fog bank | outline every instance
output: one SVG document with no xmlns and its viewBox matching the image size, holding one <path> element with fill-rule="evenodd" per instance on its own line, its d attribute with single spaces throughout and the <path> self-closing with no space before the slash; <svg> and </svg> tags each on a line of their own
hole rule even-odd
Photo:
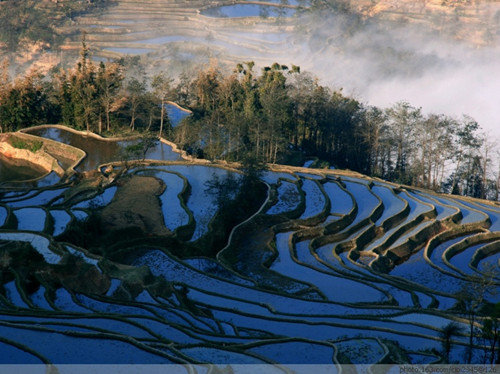
<svg viewBox="0 0 500 374">
<path fill-rule="evenodd" d="M 386 107 L 403 100 L 417 107 L 422 107 L 424 113 L 442 113 L 456 117 L 467 114 L 476 119 L 485 131 L 500 135 L 500 128 L 498 124 L 500 116 L 500 50 L 497 46 L 479 47 L 467 42 L 453 40 L 449 35 L 443 36 L 421 25 L 417 26 L 410 24 L 401 25 L 387 21 L 373 22 L 364 22 L 354 21 L 345 16 L 333 15 L 319 23 L 310 17 L 303 17 L 299 22 L 314 27 L 308 37 L 297 41 L 297 52 L 292 54 L 291 60 L 320 78 L 322 83 L 337 88 L 342 87 L 346 93 L 351 94 L 367 104 Z"/>
</svg>

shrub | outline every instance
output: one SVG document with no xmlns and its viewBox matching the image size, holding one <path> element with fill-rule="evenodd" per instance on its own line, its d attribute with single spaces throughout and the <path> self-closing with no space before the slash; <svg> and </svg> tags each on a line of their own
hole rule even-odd
<svg viewBox="0 0 500 374">
<path fill-rule="evenodd" d="M 34 153 L 41 149 L 43 145 L 43 141 L 26 141 L 22 139 L 16 138 L 12 138 L 11 143 L 11 144 L 14 148 L 21 149 L 26 149 Z"/>
<path fill-rule="evenodd" d="M 11 143 L 14 148 L 21 149 L 28 149 L 28 146 L 26 142 L 20 139 L 17 138 L 13 138 L 15 139 L 12 139 Z"/>
<path fill-rule="evenodd" d="M 31 146 L 30 150 L 33 152 L 36 152 L 42 148 L 43 144 L 43 142 L 41 141 L 34 141 Z"/>
</svg>

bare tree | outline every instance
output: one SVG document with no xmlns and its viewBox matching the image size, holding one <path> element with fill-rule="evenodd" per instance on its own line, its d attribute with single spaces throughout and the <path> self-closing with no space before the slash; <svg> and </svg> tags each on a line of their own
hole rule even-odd
<svg viewBox="0 0 500 374">
<path fill-rule="evenodd" d="M 495 279 L 498 275 L 498 272 L 495 268 L 495 270 L 484 272 L 482 276 L 471 276 L 467 277 L 467 281 L 462 288 L 456 295 L 460 303 L 462 311 L 468 321 L 469 329 L 469 343 L 467 351 L 467 363 L 471 364 L 475 338 L 477 334 L 477 320 L 481 309 L 488 298 L 495 294 L 498 290 L 498 284 L 496 284 Z"/>
<path fill-rule="evenodd" d="M 458 323 L 453 321 L 442 327 L 440 333 L 439 331 L 439 336 L 442 340 L 443 348 L 443 354 L 445 359 L 448 364 L 450 360 L 450 354 L 452 346 L 452 337 L 459 335 L 463 332 L 463 327 L 458 324 Z"/>
</svg>

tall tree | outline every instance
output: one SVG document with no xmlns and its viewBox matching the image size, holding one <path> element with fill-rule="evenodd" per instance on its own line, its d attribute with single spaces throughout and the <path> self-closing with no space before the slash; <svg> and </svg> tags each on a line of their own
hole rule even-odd
<svg viewBox="0 0 500 374">
<path fill-rule="evenodd" d="M 130 112 L 129 111 L 130 121 L 129 127 L 133 130 L 135 130 L 137 117 L 138 117 L 140 107 L 143 102 L 146 91 L 146 85 L 145 81 L 141 81 L 135 78 L 132 78 L 127 82 L 126 89 L 127 98 Z"/>
<path fill-rule="evenodd" d="M 387 131 L 385 112 L 376 107 L 371 106 L 364 109 L 363 117 L 364 125 L 363 137 L 367 148 L 370 153 L 370 174 L 377 176 L 383 176 L 383 166 L 381 162 L 384 145 L 384 137 L 387 135 L 383 134 Z"/>
<path fill-rule="evenodd" d="M 117 108 L 117 104 L 119 99 L 118 94 L 122 85 L 124 77 L 122 73 L 122 66 L 117 63 L 106 63 L 101 62 L 98 70 L 96 79 L 97 93 L 97 97 L 105 117 L 106 130 L 110 132 L 110 121 L 111 123 L 110 114 Z M 99 126 L 99 133 L 102 133 L 102 126 Z M 101 123 L 101 119 L 99 117 L 99 124 Z"/>
<path fill-rule="evenodd" d="M 310 121 L 314 121 L 311 111 L 312 99 L 314 92 L 318 86 L 318 82 L 309 73 L 300 73 L 300 67 L 293 65 L 292 66 L 290 77 L 287 81 L 287 84 L 292 106 L 292 116 L 293 122 L 289 140 L 296 148 L 305 138 L 305 133 Z"/>
<path fill-rule="evenodd" d="M 152 83 L 152 88 L 153 86 L 155 96 L 159 99 L 161 111 L 160 120 L 160 127 L 159 136 L 161 139 L 163 131 L 165 112 L 165 107 L 167 98 L 172 95 L 172 87 L 171 87 L 173 80 L 164 72 L 160 72 L 153 76 Z M 168 132 L 168 137 L 170 137 L 170 128 Z"/>
<path fill-rule="evenodd" d="M 417 153 L 414 158 L 413 176 L 414 184 L 427 188 L 437 189 L 438 185 L 438 179 L 441 172 L 444 172 L 445 162 L 451 160 L 453 151 L 452 134 L 454 130 L 455 122 L 451 119 L 443 115 L 430 114 L 425 118 L 418 122 L 414 137 Z"/>
<path fill-rule="evenodd" d="M 275 63 L 270 67 L 265 67 L 259 81 L 259 95 L 262 108 L 263 117 L 266 126 L 262 135 L 263 140 L 261 156 L 268 162 L 276 162 L 278 152 L 284 149 L 286 145 L 286 140 L 285 133 L 287 129 L 287 125 L 290 121 L 292 112 L 292 108 L 286 85 L 286 77 L 284 73 L 288 71 L 288 66 Z M 255 151 L 259 154 L 259 148 Z"/>
<path fill-rule="evenodd" d="M 243 144 L 246 148 L 248 153 L 258 154 L 259 145 L 262 122 L 261 113 L 262 109 L 260 101 L 257 80 L 254 74 L 253 69 L 255 64 L 252 60 L 243 64 L 238 64 L 236 70 L 239 74 L 241 85 L 243 89 L 243 121 L 239 125 L 238 131 Z M 252 136 L 253 133 L 257 136 Z"/>
<path fill-rule="evenodd" d="M 473 160 L 476 155 L 476 151 L 480 148 L 481 143 L 477 133 L 479 125 L 475 120 L 468 116 L 463 116 L 462 120 L 457 123 L 457 128 L 455 132 L 455 153 L 454 158 L 455 166 L 455 170 L 452 176 L 451 187 L 451 193 L 458 194 L 470 190 L 470 177 L 473 170 L 472 168 Z M 460 182 L 464 182 L 465 186 L 460 187 Z"/>
<path fill-rule="evenodd" d="M 450 356 L 452 345 L 452 338 L 462 333 L 463 329 L 458 323 L 454 322 L 450 322 L 442 328 L 439 334 L 442 340 L 443 348 L 443 352 L 446 363 L 450 363 Z"/>
<path fill-rule="evenodd" d="M 88 132 L 92 131 L 91 125 L 95 117 L 97 107 L 96 92 L 97 94 L 95 65 L 92 62 L 90 58 L 90 52 L 85 40 L 86 37 L 84 33 L 82 41 L 82 46 L 80 52 L 80 61 L 78 62 L 76 70 L 71 77 L 72 99 L 74 103 L 76 126 L 85 128 Z"/>
<path fill-rule="evenodd" d="M 236 75 L 234 73 L 223 78 L 219 86 L 219 109 L 221 113 L 223 124 L 220 128 L 222 132 L 226 150 L 227 151 L 223 156 L 231 156 L 237 159 L 239 158 L 240 150 L 242 148 L 241 129 L 241 124 L 243 121 L 243 89 Z"/>
<path fill-rule="evenodd" d="M 223 152 L 223 144 L 220 130 L 220 126 L 223 125 L 222 121 L 220 107 L 219 88 L 221 77 L 221 73 L 213 63 L 205 70 L 200 70 L 197 77 L 194 82 L 196 100 L 194 108 L 197 114 L 203 117 L 203 126 L 200 140 L 205 143 L 205 153 L 211 159 L 217 159 Z"/>
<path fill-rule="evenodd" d="M 481 164 L 481 168 L 483 173 L 481 178 L 483 183 L 481 198 L 486 200 L 490 187 L 490 185 L 494 185 L 494 182 L 490 178 L 490 170 L 492 162 L 493 161 L 491 157 L 495 152 L 498 146 L 498 140 L 489 134 L 484 133 L 479 136 L 481 145 L 479 151 L 479 156 Z"/>
<path fill-rule="evenodd" d="M 408 102 L 399 102 L 387 110 L 388 120 L 388 124 L 393 135 L 392 136 L 396 154 L 396 160 L 393 175 L 393 179 L 400 182 L 410 184 L 412 181 L 407 172 L 408 167 L 414 151 L 412 139 L 414 139 L 414 130 L 419 127 L 419 123 L 422 119 L 421 109 L 412 107 Z"/>
</svg>

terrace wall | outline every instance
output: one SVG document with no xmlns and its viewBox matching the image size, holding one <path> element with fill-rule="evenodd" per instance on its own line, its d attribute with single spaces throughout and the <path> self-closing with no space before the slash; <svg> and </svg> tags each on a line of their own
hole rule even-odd
<svg viewBox="0 0 500 374">
<path fill-rule="evenodd" d="M 43 149 L 33 152 L 27 149 L 16 148 L 8 142 L 15 138 L 24 138 L 21 136 L 9 134 L 5 134 L 0 139 L 0 151 L 4 156 L 8 158 L 26 161 L 38 166 L 48 172 L 54 171 L 59 175 L 63 175 L 64 171 L 55 158 L 48 154 Z"/>
</svg>

